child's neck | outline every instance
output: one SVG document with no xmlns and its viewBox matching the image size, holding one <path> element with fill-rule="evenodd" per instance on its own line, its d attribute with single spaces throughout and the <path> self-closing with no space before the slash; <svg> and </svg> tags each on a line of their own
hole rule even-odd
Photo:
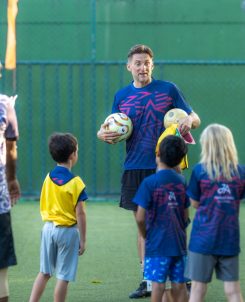
<svg viewBox="0 0 245 302">
<path fill-rule="evenodd" d="M 173 169 L 164 163 L 160 162 L 159 162 L 157 166 L 157 167 L 158 172 L 160 170 Z"/>
<path fill-rule="evenodd" d="M 69 170 L 71 170 L 72 166 L 71 168 L 71 163 L 69 162 L 65 163 L 57 163 L 57 166 L 59 166 L 67 168 Z"/>
<path fill-rule="evenodd" d="M 170 167 L 167 165 L 161 162 L 159 162 L 157 166 L 157 171 L 164 170 L 173 170 L 180 174 L 181 174 L 181 169 L 178 165 L 174 167 Z"/>
</svg>

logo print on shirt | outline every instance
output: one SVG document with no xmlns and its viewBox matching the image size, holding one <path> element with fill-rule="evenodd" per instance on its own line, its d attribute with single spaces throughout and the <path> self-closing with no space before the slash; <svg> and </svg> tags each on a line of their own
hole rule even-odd
<svg viewBox="0 0 245 302">
<path fill-rule="evenodd" d="M 171 201 L 172 200 L 176 201 L 175 193 L 171 191 L 169 193 L 169 200 Z"/>
<path fill-rule="evenodd" d="M 217 193 L 221 195 L 227 194 L 231 194 L 231 192 L 229 186 L 227 184 L 223 184 L 221 185 L 222 187 L 217 190 Z"/>
<path fill-rule="evenodd" d="M 172 191 L 170 191 L 169 194 L 168 198 L 169 202 L 168 201 L 168 206 L 173 207 L 177 206 L 178 204 L 176 201 L 176 197 L 174 192 Z"/>
<path fill-rule="evenodd" d="M 220 185 L 222 186 L 217 189 L 217 195 L 213 197 L 215 197 L 217 202 L 219 203 L 223 203 L 230 204 L 234 199 L 234 198 L 231 193 L 231 191 L 228 184 L 221 183 L 223 184 Z"/>
</svg>

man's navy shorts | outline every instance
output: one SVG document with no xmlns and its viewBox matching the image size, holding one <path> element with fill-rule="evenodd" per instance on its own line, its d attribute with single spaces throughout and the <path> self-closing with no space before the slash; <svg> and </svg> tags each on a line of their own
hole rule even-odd
<svg viewBox="0 0 245 302">
<path fill-rule="evenodd" d="M 143 179 L 155 173 L 157 171 L 154 169 L 143 169 L 139 170 L 125 170 L 122 176 L 121 181 L 121 197 L 119 206 L 125 209 L 133 211 L 137 211 L 137 205 L 134 203 L 132 201 Z"/>
<path fill-rule="evenodd" d="M 0 214 L 0 269 L 6 268 L 10 266 L 15 265 L 17 264 L 14 246 L 13 236 L 12 232 L 11 221 L 11 217 L 10 212 L 8 213 Z"/>
</svg>

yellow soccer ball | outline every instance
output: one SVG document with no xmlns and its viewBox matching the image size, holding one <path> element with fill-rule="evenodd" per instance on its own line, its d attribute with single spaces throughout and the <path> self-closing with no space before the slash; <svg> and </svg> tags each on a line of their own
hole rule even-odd
<svg viewBox="0 0 245 302">
<path fill-rule="evenodd" d="M 175 108 L 170 110 L 165 114 L 163 124 L 164 122 L 164 127 L 167 128 L 173 124 L 179 124 L 179 121 L 184 118 L 188 116 L 188 114 L 183 110 L 179 108 Z"/>
</svg>

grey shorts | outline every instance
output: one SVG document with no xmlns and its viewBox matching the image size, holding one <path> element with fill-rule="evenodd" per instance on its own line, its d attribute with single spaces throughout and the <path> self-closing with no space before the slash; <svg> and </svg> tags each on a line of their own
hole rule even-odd
<svg viewBox="0 0 245 302">
<path fill-rule="evenodd" d="M 153 174 L 157 170 L 153 169 L 141 169 L 139 170 L 125 170 L 122 176 L 121 183 L 121 197 L 119 206 L 127 210 L 136 211 L 137 211 L 137 205 L 134 203 L 132 201 L 140 185 L 144 178 Z"/>
<path fill-rule="evenodd" d="M 217 279 L 224 281 L 234 281 L 234 282 L 239 280 L 239 256 L 225 256 L 211 255 L 207 255 L 191 252 L 189 250 L 187 264 L 185 272 L 185 276 L 190 279 L 194 281 L 205 283 L 211 282 L 213 273 L 215 271 Z"/>
<path fill-rule="evenodd" d="M 76 226 L 68 227 L 64 227 L 56 226 L 51 222 L 46 222 L 43 227 L 42 232 L 41 240 L 40 263 L 40 272 L 47 274 L 51 276 L 55 274 L 57 279 L 68 281 L 74 281 L 75 279 L 78 264 L 79 250 L 79 232 Z"/>
</svg>

